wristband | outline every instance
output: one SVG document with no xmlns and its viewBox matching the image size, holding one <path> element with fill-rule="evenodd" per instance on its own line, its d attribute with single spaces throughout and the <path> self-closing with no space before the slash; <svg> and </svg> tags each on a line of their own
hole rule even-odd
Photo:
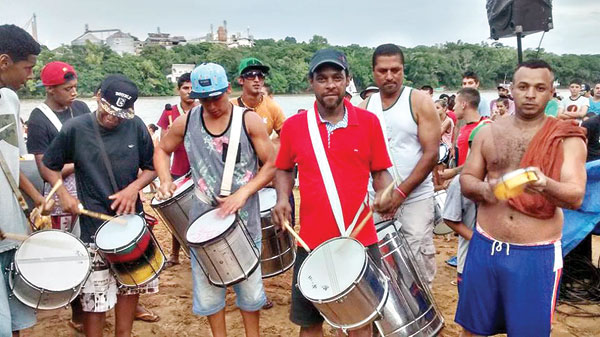
<svg viewBox="0 0 600 337">
<path fill-rule="evenodd" d="M 407 197 L 407 195 L 401 190 L 399 186 L 397 187 L 395 187 L 395 191 L 397 191 L 405 200 Z"/>
</svg>

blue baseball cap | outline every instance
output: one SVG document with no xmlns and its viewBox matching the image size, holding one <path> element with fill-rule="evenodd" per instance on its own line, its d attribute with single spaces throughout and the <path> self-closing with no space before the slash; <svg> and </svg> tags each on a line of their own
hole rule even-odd
<svg viewBox="0 0 600 337">
<path fill-rule="evenodd" d="M 203 63 L 192 70 L 191 77 L 192 90 L 189 97 L 193 99 L 197 99 L 221 96 L 227 91 L 229 84 L 225 70 L 222 66 L 214 63 Z"/>
</svg>

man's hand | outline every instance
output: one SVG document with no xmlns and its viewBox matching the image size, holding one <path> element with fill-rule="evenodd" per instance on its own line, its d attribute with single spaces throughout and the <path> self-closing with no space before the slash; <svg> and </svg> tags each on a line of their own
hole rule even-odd
<svg viewBox="0 0 600 337">
<path fill-rule="evenodd" d="M 217 201 L 219 204 L 219 209 L 218 214 L 223 217 L 235 213 L 244 206 L 249 196 L 245 188 L 242 187 L 235 192 L 231 195 L 225 198 L 217 197 Z"/>
<path fill-rule="evenodd" d="M 139 190 L 130 184 L 129 186 L 113 195 L 109 196 L 109 200 L 114 200 L 110 207 L 115 211 L 117 215 L 126 214 L 130 214 L 135 213 L 135 208 L 138 196 Z"/>
<path fill-rule="evenodd" d="M 172 197 L 177 188 L 176 184 L 171 180 L 172 181 L 167 181 L 163 183 L 161 183 L 157 191 L 156 198 L 159 200 L 164 200 L 168 199 Z"/>
<path fill-rule="evenodd" d="M 272 220 L 274 224 L 280 226 L 285 232 L 286 228 L 282 224 L 287 221 L 291 225 L 291 217 L 292 209 L 288 199 L 283 200 L 278 200 L 275 206 L 271 211 L 272 215 Z"/>
<path fill-rule="evenodd" d="M 76 198 L 70 195 L 67 191 L 63 189 L 62 193 L 59 189 L 59 199 L 62 209 L 67 212 L 73 215 L 75 215 L 79 214 L 79 207 L 80 201 Z"/>
<path fill-rule="evenodd" d="M 525 191 L 529 193 L 543 193 L 547 185 L 548 179 L 541 170 L 537 167 L 531 167 L 529 168 L 534 170 L 533 171 L 537 177 L 537 180 L 533 182 L 527 184 Z"/>
<path fill-rule="evenodd" d="M 454 168 L 448 168 L 450 169 L 446 169 L 442 170 L 439 174 L 439 177 L 443 180 L 450 180 L 455 177 L 458 173 L 458 171 Z"/>
<path fill-rule="evenodd" d="M 404 202 L 404 198 L 397 192 L 393 188 L 390 192 L 383 195 L 384 190 L 376 192 L 374 201 L 373 208 L 376 212 L 380 214 L 386 219 L 389 215 L 393 216 L 400 205 Z"/>
</svg>

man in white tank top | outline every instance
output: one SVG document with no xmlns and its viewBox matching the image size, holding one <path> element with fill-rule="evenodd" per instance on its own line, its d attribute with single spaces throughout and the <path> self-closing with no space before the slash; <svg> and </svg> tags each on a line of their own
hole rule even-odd
<svg viewBox="0 0 600 337">
<path fill-rule="evenodd" d="M 403 86 L 404 68 L 404 56 L 400 48 L 392 44 L 385 44 L 376 48 L 373 57 L 373 72 L 375 83 L 381 90 L 359 105 L 376 114 L 380 120 L 393 166 L 390 172 L 397 182 L 395 192 L 403 200 L 395 214 L 377 214 L 375 221 L 380 220 L 384 217 L 393 216 L 402 224 L 401 228 L 416 259 L 418 265 L 427 283 L 431 285 L 436 269 L 433 239 L 434 202 L 433 197 L 434 192 L 431 172 L 438 160 L 441 124 L 432 100 L 426 93 Z"/>
</svg>

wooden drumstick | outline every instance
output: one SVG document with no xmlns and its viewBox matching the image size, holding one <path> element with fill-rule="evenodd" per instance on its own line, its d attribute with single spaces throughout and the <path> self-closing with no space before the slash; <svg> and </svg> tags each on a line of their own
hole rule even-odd
<svg viewBox="0 0 600 337">
<path fill-rule="evenodd" d="M 389 197 L 391 198 L 392 196 L 390 193 L 392 192 L 396 184 L 396 180 L 394 179 L 384 190 L 382 193 L 381 198 L 382 199 Z"/>
<path fill-rule="evenodd" d="M 366 224 L 368 220 L 372 217 L 373 213 L 373 209 L 369 209 L 369 211 L 367 214 L 359 224 L 355 228 L 351 234 L 350 237 L 355 238 L 359 234 L 362 229 Z"/>
<path fill-rule="evenodd" d="M 63 185 L 63 183 L 62 179 L 59 179 L 52 188 L 49 193 L 46 197 L 45 202 L 48 203 L 54 194 L 55 194 L 59 187 Z"/>
<path fill-rule="evenodd" d="M 113 216 L 97 212 L 90 211 L 83 208 L 83 205 L 79 204 L 79 212 L 80 214 L 106 221 L 113 221 L 126 226 L 127 222 L 125 220 L 116 218 Z"/>
<path fill-rule="evenodd" d="M 286 220 L 285 219 L 282 225 L 286 228 L 287 231 L 291 233 L 294 237 L 301 245 L 307 252 L 310 252 L 311 251 L 309 247 L 303 240 L 295 231 L 289 224 L 290 223 Z"/>
<path fill-rule="evenodd" d="M 29 237 L 28 236 L 23 234 L 9 233 L 0 231 L 0 240 L 8 239 L 18 241 L 23 241 L 27 239 Z"/>
</svg>

